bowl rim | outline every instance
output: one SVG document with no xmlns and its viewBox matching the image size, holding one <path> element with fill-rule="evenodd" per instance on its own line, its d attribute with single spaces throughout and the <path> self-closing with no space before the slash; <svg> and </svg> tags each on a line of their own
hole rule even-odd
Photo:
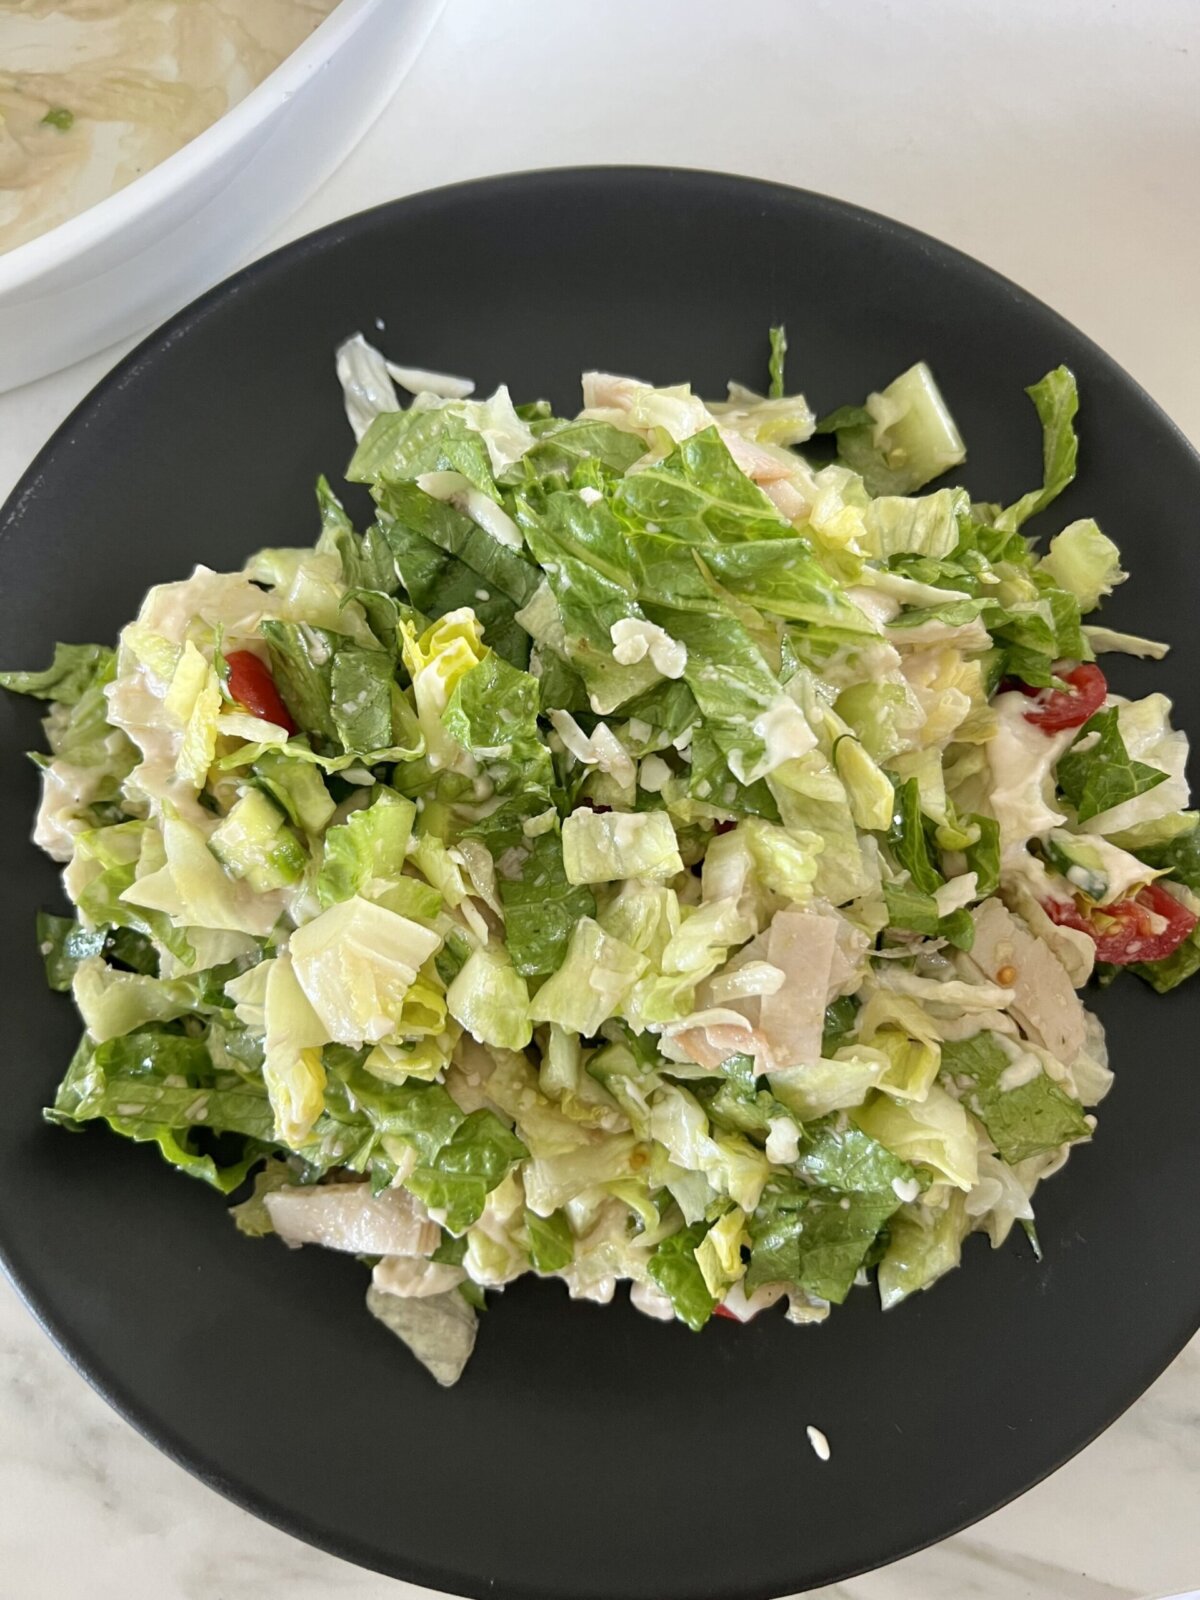
<svg viewBox="0 0 1200 1600">
<path fill-rule="evenodd" d="M 0 255 L 0 297 L 34 283 L 52 270 L 62 267 L 146 217 L 175 192 L 182 190 L 267 121 L 297 93 L 357 31 L 368 16 L 387 5 L 405 4 L 407 0 L 338 0 L 331 13 L 251 91 L 187 143 L 128 184 L 40 234 Z"/>
</svg>

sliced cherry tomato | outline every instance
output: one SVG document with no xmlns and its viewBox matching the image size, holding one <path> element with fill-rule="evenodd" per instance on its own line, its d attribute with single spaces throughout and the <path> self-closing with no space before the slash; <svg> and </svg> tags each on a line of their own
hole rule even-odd
<svg viewBox="0 0 1200 1600">
<path fill-rule="evenodd" d="M 1054 674 L 1072 686 L 1070 690 L 1036 689 L 1015 679 L 1010 686 L 1027 696 L 1036 697 L 1038 704 L 1024 713 L 1025 719 L 1048 735 L 1068 729 L 1082 726 L 1103 704 L 1108 692 L 1107 682 L 1101 670 L 1093 663 L 1081 663 L 1067 671 L 1056 666 Z"/>
<path fill-rule="evenodd" d="M 734 1313 L 726 1308 L 724 1304 L 718 1303 L 714 1308 L 714 1315 L 729 1320 L 737 1322 L 742 1321 Z"/>
<path fill-rule="evenodd" d="M 250 651 L 234 651 L 227 656 L 228 676 L 227 687 L 232 698 L 253 714 L 286 729 L 290 735 L 299 731 L 279 694 L 269 668 Z"/>
<path fill-rule="evenodd" d="M 1122 965 L 1160 960 L 1172 954 L 1190 935 L 1197 925 L 1198 918 L 1157 881 L 1146 886 L 1133 898 L 1103 907 L 1094 907 L 1087 913 L 1082 912 L 1075 901 L 1046 900 L 1042 907 L 1054 922 L 1087 933 L 1095 942 L 1097 959 L 1108 964 Z"/>
</svg>

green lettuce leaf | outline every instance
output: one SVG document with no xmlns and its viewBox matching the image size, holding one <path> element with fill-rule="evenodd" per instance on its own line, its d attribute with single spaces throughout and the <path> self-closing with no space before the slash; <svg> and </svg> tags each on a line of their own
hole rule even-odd
<svg viewBox="0 0 1200 1600">
<path fill-rule="evenodd" d="M 916 1169 L 925 1167 L 965 1192 L 975 1186 L 978 1174 L 977 1133 L 961 1104 L 935 1083 L 921 1102 L 893 1100 L 888 1094 L 876 1093 L 849 1114 L 858 1127 Z"/>
<path fill-rule="evenodd" d="M 969 1228 L 964 1194 L 952 1190 L 943 1209 L 930 1212 L 924 1206 L 906 1207 L 890 1222 L 888 1248 L 879 1264 L 878 1283 L 882 1308 L 887 1310 L 914 1292 L 929 1288 L 938 1278 L 959 1265 L 962 1242 Z"/>
<path fill-rule="evenodd" d="M 517 499 L 517 518 L 547 583 L 519 613 L 521 624 L 542 647 L 563 656 L 587 685 L 591 708 L 603 716 L 647 690 L 660 677 L 650 658 L 625 666 L 613 658 L 612 627 L 621 621 L 643 618 L 634 596 L 627 552 L 615 520 L 603 502 L 587 506 L 576 493 L 554 493 L 536 513 L 528 501 Z"/>
<path fill-rule="evenodd" d="M 326 630 L 269 618 L 261 622 L 261 631 L 267 642 L 273 676 L 281 697 L 296 724 L 312 738 L 330 745 L 338 744 L 338 733 L 333 714 L 331 681 L 333 660 L 340 644 L 350 642 Z"/>
<path fill-rule="evenodd" d="M 505 940 L 516 971 L 526 977 L 543 976 L 555 972 L 562 965 L 573 929 L 582 919 L 595 917 L 596 901 L 589 887 L 569 884 L 563 865 L 561 842 L 557 830 L 535 837 L 517 878 L 498 878 L 499 895 L 505 914 Z"/>
<path fill-rule="evenodd" d="M 1075 477 L 1078 444 L 1073 422 L 1078 410 L 1078 395 L 1074 375 L 1064 366 L 1058 366 L 1025 391 L 1033 401 L 1043 428 L 1043 483 L 1040 489 L 1029 492 L 1001 512 L 995 519 L 995 528 L 1002 533 L 1015 532 L 1032 516 L 1045 509 L 1072 481 Z"/>
<path fill-rule="evenodd" d="M 492 787 L 494 805 L 464 830 L 467 836 L 481 840 L 496 855 L 524 840 L 523 823 L 550 808 L 554 773 L 551 755 L 537 721 L 540 704 L 538 678 L 518 669 L 492 650 L 455 685 L 442 718 L 443 725 L 456 741 L 471 752 Z"/>
<path fill-rule="evenodd" d="M 752 1074 L 748 1081 L 732 1075 L 715 1084 L 697 1081 L 692 1086 L 710 1121 L 715 1127 L 731 1132 L 742 1133 L 762 1141 L 767 1137 L 772 1119 L 791 1116 L 788 1110 L 767 1090 L 758 1087 Z M 751 1061 L 749 1057 L 739 1057 L 740 1061 Z"/>
<path fill-rule="evenodd" d="M 330 698 L 332 718 L 338 740 L 347 754 L 365 757 L 372 752 L 385 750 L 394 744 L 392 704 L 393 663 L 387 654 L 355 648 L 342 648 L 334 655 L 330 675 Z"/>
<path fill-rule="evenodd" d="M 647 960 L 628 944 L 606 933 L 598 923 L 586 916 L 578 921 L 571 933 L 562 964 L 534 995 L 529 1012 L 535 1021 L 548 1021 L 588 1038 L 596 1035 L 602 1023 L 615 1014 L 647 967 Z"/>
<path fill-rule="evenodd" d="M 969 512 L 969 498 L 965 490 L 945 488 L 928 495 L 914 498 L 896 495 L 883 495 L 871 501 L 864 514 L 867 550 L 875 556 L 888 559 L 905 554 L 915 554 L 939 560 L 949 556 L 959 543 L 963 523 Z M 971 620 L 977 609 L 952 610 L 968 602 L 948 602 L 929 614 L 954 626 Z M 896 626 L 909 619 L 897 619 Z"/>
<path fill-rule="evenodd" d="M 448 502 L 435 499 L 412 483 L 394 483 L 383 486 L 377 494 L 382 508 L 395 522 L 420 536 L 476 575 L 477 585 L 497 592 L 518 607 L 530 601 L 542 578 L 529 556 L 504 544 Z M 392 529 L 385 525 L 385 535 L 392 541 Z M 445 604 L 439 608 L 438 615 L 451 608 Z"/>
<path fill-rule="evenodd" d="M 824 1022 L 821 1052 L 823 1058 L 831 1058 L 847 1041 L 853 1032 L 860 1003 L 855 995 L 845 995 L 837 998 L 826 1008 Z"/>
<path fill-rule="evenodd" d="M 1119 549 L 1100 529 L 1093 519 L 1083 519 L 1070 524 L 1051 539 L 1048 552 L 1041 560 L 1040 569 L 1051 577 L 1057 586 L 1074 596 L 1084 614 L 1093 611 L 1108 594 L 1129 575 L 1121 570 Z"/>
<path fill-rule="evenodd" d="M 645 445 L 640 436 L 601 421 L 564 421 L 554 418 L 554 426 L 539 434 L 537 441 L 525 454 L 517 465 L 502 475 L 502 482 L 523 485 L 557 475 L 569 476 L 580 465 L 598 462 L 611 472 L 622 476 L 645 452 Z"/>
<path fill-rule="evenodd" d="M 1183 816 L 1192 818 L 1192 827 L 1163 842 L 1131 847 L 1136 855 L 1150 868 L 1163 872 L 1195 892 L 1200 893 L 1200 829 L 1195 826 L 1195 813 L 1184 813 Z"/>
<path fill-rule="evenodd" d="M 446 1003 L 450 1014 L 479 1042 L 493 1047 L 516 1051 L 528 1045 L 532 1036 L 532 1026 L 529 1016 L 529 995 L 525 980 L 515 969 L 503 945 L 493 941 L 474 950 L 447 988 Z"/>
<path fill-rule="evenodd" d="M 526 1207 L 524 1214 L 525 1225 L 529 1243 L 529 1254 L 534 1270 L 540 1274 L 553 1274 L 568 1266 L 574 1257 L 574 1237 L 565 1213 L 559 1209 L 547 1217 L 541 1217 Z"/>
<path fill-rule="evenodd" d="M 377 900 L 386 888 L 394 887 L 402 874 L 415 813 L 415 805 L 382 784 L 374 786 L 371 804 L 351 813 L 345 823 L 328 829 L 324 837 L 324 855 L 317 879 L 317 892 L 322 909 L 357 895 Z"/>
<path fill-rule="evenodd" d="M 1114 706 L 1096 713 L 1084 726 L 1075 742 L 1058 760 L 1056 772 L 1058 786 L 1075 810 L 1079 822 L 1084 822 L 1143 794 L 1167 780 L 1168 773 L 1133 759 L 1129 755 L 1118 723 L 1118 708 Z"/>
<path fill-rule="evenodd" d="M 678 1318 L 694 1331 L 699 1331 L 712 1315 L 716 1303 L 705 1282 L 694 1252 L 709 1230 L 706 1223 L 698 1222 L 662 1241 L 653 1252 L 646 1268 L 655 1285 L 671 1300 Z"/>
<path fill-rule="evenodd" d="M 970 814 L 966 819 L 969 825 L 979 830 L 979 836 L 973 844 L 968 844 L 965 849 L 968 870 L 977 873 L 976 899 L 982 900 L 994 894 L 999 886 L 1001 857 L 999 824 L 994 819 L 977 814 Z"/>
<path fill-rule="evenodd" d="M 445 1214 L 445 1226 L 458 1234 L 478 1220 L 483 1211 L 487 1196 L 504 1178 L 515 1162 L 529 1155 L 524 1143 L 491 1112 L 482 1108 L 463 1118 L 447 1141 L 439 1146 L 432 1161 L 422 1161 L 405 1180 L 405 1186 L 428 1206 Z"/>
<path fill-rule="evenodd" d="M 806 1125 L 794 1171 L 815 1188 L 850 1194 L 858 1193 L 888 1195 L 896 1182 L 907 1184 L 915 1178 L 915 1169 L 854 1125 L 841 1127 L 836 1116 Z"/>
<path fill-rule="evenodd" d="M 968 910 L 962 907 L 942 917 L 933 895 L 924 893 L 907 884 L 884 883 L 883 892 L 890 927 L 922 933 L 928 937 L 944 937 L 957 948 L 967 951 L 973 947 L 974 925 Z"/>
<path fill-rule="evenodd" d="M 436 618 L 463 607 L 471 607 L 482 624 L 488 644 L 516 666 L 524 666 L 529 656 L 529 636 L 515 619 L 518 603 L 505 590 L 496 574 L 511 586 L 519 580 L 504 560 L 493 561 L 492 552 L 506 549 L 450 506 L 406 485 L 414 494 L 402 500 L 403 518 L 398 520 L 382 509 L 381 527 L 404 586 L 414 606 L 427 617 Z M 493 571 L 482 573 L 438 542 L 455 539 L 464 550 L 467 535 L 457 518 L 488 543 L 471 549 Z M 398 491 L 394 485 L 385 492 L 392 498 Z"/>
<path fill-rule="evenodd" d="M 897 786 L 895 811 L 887 842 L 899 865 L 907 870 L 913 887 L 924 895 L 932 896 L 946 881 L 934 862 L 922 809 L 918 780 L 913 776 Z"/>
<path fill-rule="evenodd" d="M 76 970 L 82 962 L 104 953 L 108 937 L 107 928 L 86 928 L 75 919 L 39 912 L 37 916 L 37 935 L 39 947 L 44 961 L 48 986 L 58 992 L 70 991 Z"/>
<path fill-rule="evenodd" d="M 1011 1089 L 1004 1089 L 1000 1079 L 1013 1060 L 995 1034 L 986 1031 L 966 1040 L 944 1042 L 942 1049 L 942 1073 L 954 1079 L 970 1078 L 974 1087 L 968 1096 L 1003 1159 L 1010 1164 L 1059 1148 L 1066 1143 L 1091 1137 L 1083 1108 L 1043 1072 Z"/>
<path fill-rule="evenodd" d="M 841 1195 L 812 1189 L 799 1180 L 773 1174 L 748 1224 L 751 1243 L 751 1257 L 744 1282 L 747 1295 L 763 1283 L 795 1284 L 809 1294 L 834 1303 L 842 1303 L 882 1229 L 901 1203 L 893 1192 Z"/>
<path fill-rule="evenodd" d="M 323 475 L 317 479 L 316 494 L 321 518 L 322 530 L 317 546 L 319 553 L 330 552 L 338 555 L 342 569 L 342 581 L 348 589 L 380 593 L 388 597 L 396 593 L 398 582 L 394 559 L 378 524 L 371 524 L 361 536 L 357 534 L 342 504 Z"/>
<path fill-rule="evenodd" d="M 102 685 L 112 680 L 115 661 L 114 651 L 104 646 L 92 644 L 76 645 L 56 643 L 51 667 L 38 672 L 0 672 L 0 686 L 13 692 L 73 706 L 96 684 Z"/>
<path fill-rule="evenodd" d="M 583 807 L 567 816 L 562 823 L 562 851 L 566 876 L 573 885 L 601 884 L 634 878 L 665 882 L 683 870 L 674 828 L 667 811 L 627 812 L 600 812 Z"/>
<path fill-rule="evenodd" d="M 387 412 L 376 417 L 361 440 L 346 471 L 348 481 L 371 484 L 383 478 L 398 483 L 429 472 L 457 471 L 484 492 L 495 495 L 490 458 L 483 435 L 468 426 L 458 407 L 440 406 L 427 409 Z"/>
<path fill-rule="evenodd" d="M 1159 993 L 1166 993 L 1173 989 L 1200 970 L 1200 930 L 1194 930 L 1190 936 L 1169 956 L 1153 962 L 1131 964 L 1128 969 L 1146 981 Z"/>
<path fill-rule="evenodd" d="M 171 1024 L 143 1028 L 96 1046 L 84 1036 L 46 1118 L 71 1127 L 98 1118 L 123 1137 L 156 1145 L 167 1162 L 227 1193 L 238 1187 L 273 1137 L 273 1115 L 264 1087 L 234 1074 L 215 1071 L 205 1040 L 172 1031 Z M 198 1147 L 200 1133 L 239 1135 L 243 1140 L 240 1156 L 222 1161 Z"/>
<path fill-rule="evenodd" d="M 788 345 L 785 325 L 772 326 L 769 331 L 770 353 L 768 366 L 769 376 L 769 397 L 775 399 L 785 396 L 785 364 Z"/>
<path fill-rule="evenodd" d="M 79 879 L 73 892 L 78 908 L 90 923 L 138 935 L 167 950 L 185 966 L 192 967 L 196 956 L 186 928 L 177 924 L 168 914 L 129 903 L 122 897 L 134 885 L 139 857 L 145 840 L 147 824 L 138 820 L 81 833 L 76 840 L 75 865 L 87 871 L 87 877 Z"/>
</svg>

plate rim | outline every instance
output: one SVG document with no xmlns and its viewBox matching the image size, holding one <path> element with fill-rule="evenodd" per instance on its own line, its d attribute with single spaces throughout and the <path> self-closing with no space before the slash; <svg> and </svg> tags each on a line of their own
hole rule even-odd
<svg viewBox="0 0 1200 1600">
<path fill-rule="evenodd" d="M 501 192 L 569 182 L 604 184 L 626 181 L 694 186 L 697 194 L 722 185 L 743 195 L 758 192 L 766 203 L 798 205 L 812 216 L 829 213 L 899 241 L 974 281 L 983 292 L 1002 292 L 1020 311 L 1036 314 L 1064 331 L 1142 405 L 1186 453 L 1200 478 L 1200 450 L 1154 397 L 1094 339 L 1045 302 L 978 258 L 912 225 L 844 199 L 789 183 L 710 168 L 648 163 L 595 163 L 536 167 L 455 181 L 392 198 L 315 228 L 244 264 L 151 330 L 83 395 L 45 440 L 0 507 L 0 536 L 20 523 L 27 507 L 44 487 L 53 458 L 79 427 L 137 380 L 142 366 L 197 330 L 229 298 L 342 244 L 394 214 Z M 76 1372 L 139 1435 L 208 1488 L 283 1533 L 366 1570 L 472 1600 L 564 1600 L 558 1591 L 530 1583 L 497 1584 L 408 1556 L 403 1570 L 352 1536 L 337 1536 L 236 1480 L 203 1453 L 188 1446 L 167 1424 L 145 1415 L 104 1362 L 75 1348 L 63 1320 L 53 1315 L 22 1262 L 20 1242 L 10 1237 L 0 1208 L 0 1266 L 34 1320 Z M 920 1537 L 885 1556 L 820 1576 L 810 1587 L 850 1580 L 945 1542 L 1034 1489 L 1085 1449 L 1138 1402 L 1200 1331 L 1200 1303 L 1193 1324 L 1176 1347 L 1141 1364 L 1136 1391 L 1029 1480 L 984 1508 L 963 1514 L 931 1537 Z M 778 1600 L 784 1592 L 769 1584 L 741 1584 L 711 1589 L 706 1600 Z M 569 1600 L 606 1600 L 603 1589 L 580 1587 Z"/>
</svg>

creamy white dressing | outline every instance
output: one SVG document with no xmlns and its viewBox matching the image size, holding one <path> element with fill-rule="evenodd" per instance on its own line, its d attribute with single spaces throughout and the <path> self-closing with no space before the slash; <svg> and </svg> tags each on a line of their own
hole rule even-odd
<svg viewBox="0 0 1200 1600">
<path fill-rule="evenodd" d="M 829 1462 L 831 1455 L 831 1448 L 827 1437 L 823 1431 L 812 1425 L 807 1425 L 806 1432 L 810 1445 L 820 1461 Z"/>
<path fill-rule="evenodd" d="M 1101 905 L 1109 905 L 1124 899 L 1155 876 L 1154 872 L 1135 856 L 1123 850 L 1098 834 L 1081 837 L 1065 835 L 1065 839 L 1072 840 L 1086 851 L 1089 860 L 1094 860 L 1107 881 L 1106 892 L 1098 898 Z M 1086 867 L 1071 867 L 1065 875 L 1075 887 L 1086 889 L 1089 874 Z"/>
<path fill-rule="evenodd" d="M 777 1165 L 790 1166 L 797 1161 L 799 1154 L 800 1129 L 794 1120 L 789 1117 L 776 1117 L 768 1120 L 768 1134 L 765 1144 L 765 1153 L 769 1162 Z"/>
<path fill-rule="evenodd" d="M 35 824 L 33 841 L 57 862 L 69 862 L 73 854 L 75 837 L 89 825 L 76 815 L 95 800 L 99 783 L 107 775 L 104 767 L 82 768 L 57 759 L 42 769 L 42 793 Z"/>
<path fill-rule="evenodd" d="M 622 618 L 610 627 L 614 661 L 621 665 L 634 665 L 649 656 L 654 668 L 666 678 L 677 679 L 683 675 L 687 662 L 687 647 L 674 639 L 661 627 L 643 619 Z"/>
<path fill-rule="evenodd" d="M 116 0 L 21 0 L 3 5 L 3 50 L 0 59 L 0 252 L 18 246 L 108 197 L 185 145 L 247 95 L 326 18 L 337 0 Z"/>
<path fill-rule="evenodd" d="M 1048 735 L 1024 717 L 1030 701 L 1022 694 L 1014 691 L 996 696 L 991 705 L 996 718 L 996 732 L 984 748 L 992 779 L 986 800 L 992 816 L 999 822 L 1002 851 L 1012 846 L 1022 846 L 1030 837 L 1041 837 L 1065 821 L 1064 815 L 1052 807 L 1054 763 L 1076 738 L 1078 729 L 1069 729 Z"/>
<path fill-rule="evenodd" d="M 916 1201 L 921 1192 L 920 1182 L 915 1178 L 909 1179 L 893 1178 L 891 1185 L 894 1193 L 901 1203 L 908 1204 Z"/>
<path fill-rule="evenodd" d="M 1000 1074 L 997 1080 L 998 1089 L 1006 1093 L 1030 1083 L 1042 1074 L 1043 1069 L 1041 1060 L 1030 1051 L 1021 1051 Z"/>
</svg>

